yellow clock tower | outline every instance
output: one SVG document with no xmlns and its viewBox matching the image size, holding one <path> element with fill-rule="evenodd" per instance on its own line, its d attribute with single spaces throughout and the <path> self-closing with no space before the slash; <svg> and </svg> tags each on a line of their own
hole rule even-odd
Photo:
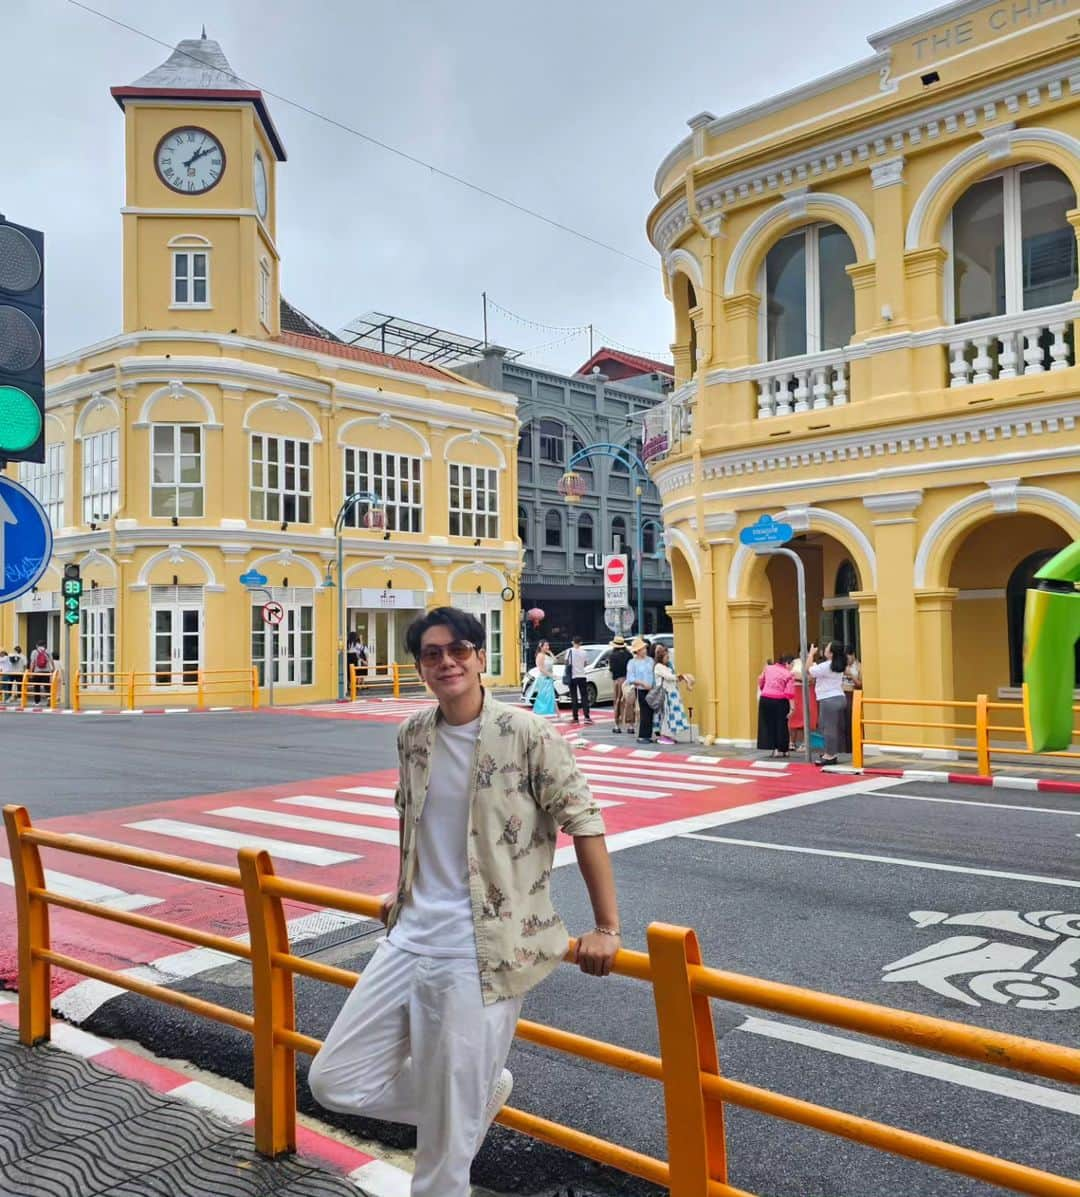
<svg viewBox="0 0 1080 1197">
<path fill-rule="evenodd" d="M 276 244 L 275 170 L 286 154 L 260 92 L 241 80 L 232 70 L 218 43 L 205 37 L 182 41 L 165 62 L 130 85 L 110 89 L 126 119 L 126 196 L 123 211 L 123 330 L 172 329 L 267 338 L 279 333 L 278 294 L 279 259 Z"/>
</svg>

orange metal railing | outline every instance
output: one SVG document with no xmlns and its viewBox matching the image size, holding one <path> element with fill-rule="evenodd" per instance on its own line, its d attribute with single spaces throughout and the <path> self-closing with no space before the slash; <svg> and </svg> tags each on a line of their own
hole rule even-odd
<svg viewBox="0 0 1080 1197">
<path fill-rule="evenodd" d="M 273 1156 L 296 1149 L 295 1053 L 315 1054 L 321 1042 L 295 1029 L 294 974 L 347 987 L 355 985 L 358 974 L 291 954 L 283 899 L 378 918 L 379 899 L 278 877 L 267 852 L 241 849 L 238 870 L 32 827 L 24 807 L 4 808 L 17 902 L 20 1040 L 29 1045 L 50 1038 L 50 969 L 58 966 L 252 1033 L 254 1043 L 255 1141 L 259 1152 Z M 508 1127 L 669 1188 L 674 1197 L 752 1197 L 728 1184 L 723 1103 L 734 1104 L 1035 1197 L 1080 1197 L 1080 1182 L 721 1076 L 710 1000 L 719 999 L 1071 1084 L 1080 1084 L 1080 1050 L 704 967 L 695 933 L 687 928 L 652 923 L 647 932 L 648 953 L 620 950 L 613 971 L 653 986 L 661 1052 L 657 1057 L 526 1020 L 518 1021 L 517 1036 L 535 1044 L 658 1081 L 664 1089 L 669 1159 L 660 1159 L 517 1109 L 504 1108 L 497 1119 Z M 253 1013 L 249 1015 L 51 950 L 48 914 L 52 905 L 248 959 L 252 967 Z M 131 912 L 101 907 L 47 890 L 41 848 L 78 854 L 241 890 L 245 899 L 250 945 Z"/>
<path fill-rule="evenodd" d="M 135 710 L 137 699 L 151 698 L 165 702 L 181 701 L 202 710 L 217 697 L 236 696 L 254 708 L 258 708 L 260 693 L 257 667 L 209 670 L 200 668 L 185 671 L 180 688 L 172 684 L 173 674 L 165 674 L 155 671 L 79 671 L 72 678 L 72 709 L 78 711 L 92 705 L 104 705 L 111 701 L 120 709 Z"/>
<path fill-rule="evenodd" d="M 970 733 L 962 739 L 955 737 L 935 738 L 932 748 L 975 754 L 979 776 L 990 776 L 992 755 L 1019 756 L 1035 755 L 1080 760 L 1080 753 L 1068 751 L 1034 754 L 1027 748 L 1022 702 L 990 701 L 987 695 L 979 694 L 974 701 L 944 699 L 929 700 L 870 698 L 858 690 L 853 693 L 852 720 L 852 765 L 857 768 L 863 768 L 865 743 L 920 751 L 932 746 L 926 742 L 887 739 L 867 735 L 867 727 L 914 728 L 933 731 Z M 964 712 L 973 721 L 913 720 L 892 717 L 866 718 L 866 706 L 876 708 L 909 708 Z M 1017 747 L 992 743 L 991 736 L 1015 735 L 1025 742 Z M 1015 723 L 990 722 L 992 712 L 1007 712 L 1015 716 Z M 1073 738 L 1080 742 L 1080 729 Z M 1080 711 L 1080 706 L 1074 706 L 1074 712 Z"/>
<path fill-rule="evenodd" d="M 393 662 L 385 665 L 349 666 L 349 699 L 354 702 L 361 693 L 390 689 L 393 697 L 399 697 L 403 685 L 412 686 L 421 684 L 417 667 Z"/>
<path fill-rule="evenodd" d="M 58 669 L 46 675 L 41 675 L 26 670 L 21 676 L 18 693 L 20 709 L 25 709 L 29 706 L 47 706 L 51 709 L 58 709 L 63 676 Z M 44 676 L 48 679 L 43 682 L 38 680 L 39 676 Z"/>
</svg>

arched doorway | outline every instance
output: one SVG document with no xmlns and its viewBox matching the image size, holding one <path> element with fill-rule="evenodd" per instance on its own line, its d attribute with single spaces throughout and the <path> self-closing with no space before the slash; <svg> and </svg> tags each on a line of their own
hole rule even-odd
<svg viewBox="0 0 1080 1197">
<path fill-rule="evenodd" d="M 1044 516 L 1021 512 L 991 517 L 968 531 L 955 549 L 948 575 L 948 585 L 956 590 L 952 614 L 953 674 L 957 698 L 969 699 L 982 692 L 995 699 L 1003 692 L 1014 698 L 1022 679 L 1022 658 L 1024 594 L 1035 571 L 1069 542 L 1064 530 Z"/>
<path fill-rule="evenodd" d="M 808 643 L 827 643 L 834 639 L 854 648 L 861 656 L 858 603 L 851 596 L 863 587 L 849 548 L 827 533 L 810 532 L 794 538 L 787 546 L 797 552 L 802 560 L 806 577 L 807 633 Z M 797 580 L 795 566 L 787 557 L 770 557 L 765 572 L 771 595 L 772 623 L 771 656 L 798 652 L 799 642 Z"/>
</svg>

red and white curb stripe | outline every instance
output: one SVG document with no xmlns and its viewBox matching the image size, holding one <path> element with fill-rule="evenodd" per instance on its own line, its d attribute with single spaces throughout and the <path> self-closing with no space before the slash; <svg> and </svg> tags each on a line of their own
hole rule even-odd
<svg viewBox="0 0 1080 1197">
<path fill-rule="evenodd" d="M 860 775 L 892 777 L 908 782 L 963 784 L 1005 789 L 1080 794 L 1080 782 L 1001 775 L 988 776 L 940 772 L 929 770 L 895 770 L 870 768 L 859 770 L 844 766 L 836 767 L 826 766 L 824 772 L 846 775 Z"/>
<path fill-rule="evenodd" d="M 94 1061 L 98 1065 L 143 1085 L 155 1092 L 169 1095 L 238 1125 L 250 1125 L 254 1119 L 254 1101 L 188 1078 L 179 1071 L 115 1045 L 104 1039 L 62 1022 L 54 1021 L 51 1028 L 51 1043 L 56 1048 Z M 375 1197 L 407 1197 L 412 1180 L 408 1172 L 327 1135 L 302 1125 L 297 1125 L 297 1150 L 299 1154 L 343 1173 L 365 1193 Z M 18 1026 L 17 995 L 0 991 L 0 1022 Z"/>
<path fill-rule="evenodd" d="M 76 711 L 70 708 L 28 707 L 24 708 L 0 705 L 0 713 L 31 715 L 75 715 L 84 716 L 119 715 L 126 716 L 153 715 L 185 713 L 213 713 L 231 711 L 253 711 L 251 707 L 216 706 L 203 708 L 175 707 L 144 709 L 111 708 L 107 709 L 97 708 Z"/>
</svg>

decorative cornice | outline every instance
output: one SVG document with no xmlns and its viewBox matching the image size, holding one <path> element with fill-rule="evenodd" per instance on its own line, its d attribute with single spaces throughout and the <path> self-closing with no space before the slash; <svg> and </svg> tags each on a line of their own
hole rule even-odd
<svg viewBox="0 0 1080 1197">
<path fill-rule="evenodd" d="M 1019 500 L 1018 491 L 1021 478 L 1013 478 L 989 481 L 987 485 L 991 493 L 994 511 L 1000 514 L 1011 514 L 1017 512 Z"/>
<path fill-rule="evenodd" d="M 903 183 L 905 160 L 903 156 L 897 156 L 873 165 L 871 169 L 872 188 L 876 190 Z"/>
<path fill-rule="evenodd" d="M 917 509 L 923 501 L 923 490 L 913 490 L 865 496 L 863 500 L 864 505 L 870 512 L 893 513 L 909 513 Z"/>
</svg>

